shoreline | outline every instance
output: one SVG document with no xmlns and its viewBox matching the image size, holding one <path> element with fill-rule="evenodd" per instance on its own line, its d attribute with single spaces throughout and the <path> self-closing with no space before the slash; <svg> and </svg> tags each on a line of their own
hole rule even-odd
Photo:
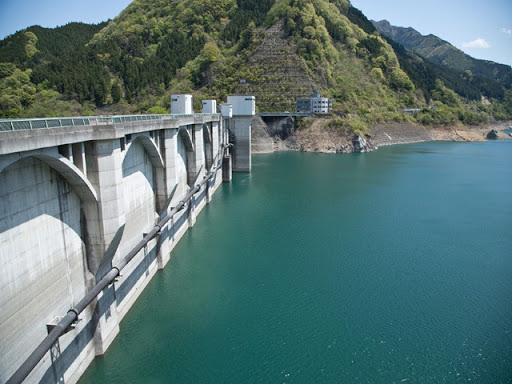
<svg viewBox="0 0 512 384">
<path fill-rule="evenodd" d="M 436 141 L 454 141 L 477 142 L 487 141 L 486 135 L 493 129 L 497 129 L 498 133 L 499 139 L 512 139 L 512 137 L 502 131 L 506 129 L 512 124 L 508 122 L 499 124 L 480 126 L 474 128 L 462 127 L 455 127 L 449 128 L 451 132 L 446 132 L 445 130 L 437 128 L 431 130 L 431 134 L 435 142 Z"/>
<path fill-rule="evenodd" d="M 459 125 L 444 127 L 426 127 L 402 123 L 377 124 L 370 129 L 370 135 L 365 135 L 369 143 L 368 148 L 363 151 L 375 150 L 382 146 L 395 145 L 434 141 L 469 142 L 484 142 L 488 140 L 486 136 L 493 129 L 497 130 L 499 139 L 508 140 L 512 139 L 504 130 L 512 126 L 511 120 L 498 123 L 481 125 L 472 127 Z M 272 136 L 259 124 L 254 130 L 252 136 L 253 143 L 252 148 L 252 153 L 268 153 L 282 151 L 295 151 L 325 153 L 354 153 L 352 142 L 353 134 L 326 128 L 326 119 L 315 119 L 308 128 L 296 129 L 283 139 L 279 136 Z"/>
</svg>

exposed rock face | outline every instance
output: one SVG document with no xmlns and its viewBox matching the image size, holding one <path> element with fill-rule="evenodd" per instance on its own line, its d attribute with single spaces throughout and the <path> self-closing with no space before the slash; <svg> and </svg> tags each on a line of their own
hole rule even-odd
<svg viewBox="0 0 512 384">
<path fill-rule="evenodd" d="M 349 144 L 344 144 L 342 145 L 336 149 L 336 153 L 352 153 L 353 151 L 353 146 L 352 146 Z"/>
<path fill-rule="evenodd" d="M 368 152 L 372 151 L 376 149 L 371 142 L 371 140 L 368 136 L 368 140 L 360 134 L 357 134 L 353 137 L 352 142 L 353 148 L 353 152 L 358 153 Z"/>
<path fill-rule="evenodd" d="M 495 140 L 499 139 L 499 134 L 497 130 L 496 129 L 492 129 L 487 135 L 486 138 L 491 140 Z"/>
<path fill-rule="evenodd" d="M 291 117 L 279 117 L 277 118 L 264 118 L 263 120 L 267 126 L 267 131 L 272 138 L 278 136 L 280 140 L 285 140 L 295 132 L 295 120 Z"/>
<path fill-rule="evenodd" d="M 273 139 L 272 138 L 267 131 L 267 126 L 259 115 L 255 115 L 252 120 L 251 141 L 251 149 L 253 153 L 266 153 L 274 151 Z"/>
<path fill-rule="evenodd" d="M 291 117 L 267 117 L 263 118 L 259 115 L 255 115 L 252 121 L 251 144 L 252 151 L 255 153 L 262 153 L 287 150 L 300 150 L 295 134 L 295 120 Z"/>
<path fill-rule="evenodd" d="M 295 151 L 333 153 L 348 153 L 373 151 L 382 146 L 432 141 L 484 141 L 488 133 L 494 132 L 494 138 L 512 140 L 512 137 L 500 131 L 509 127 L 512 122 L 506 122 L 499 125 L 490 132 L 492 126 L 470 127 L 428 127 L 416 126 L 403 123 L 379 124 L 372 128 L 371 136 L 355 135 L 346 131 L 328 128 L 326 119 L 319 118 L 313 119 L 310 125 L 306 128 L 296 128 L 294 120 L 287 117 L 269 118 L 265 121 L 259 116 L 255 116 L 253 121 L 252 138 L 253 153 L 290 150 Z"/>
</svg>

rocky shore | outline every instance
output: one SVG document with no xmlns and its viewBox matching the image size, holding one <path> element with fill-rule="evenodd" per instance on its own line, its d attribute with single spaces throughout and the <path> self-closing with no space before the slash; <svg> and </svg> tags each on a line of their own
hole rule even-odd
<svg viewBox="0 0 512 384">
<path fill-rule="evenodd" d="M 378 124 L 372 128 L 370 134 L 364 135 L 356 135 L 335 129 L 329 128 L 328 119 L 322 118 L 316 118 L 305 128 L 297 128 L 290 123 L 291 119 L 287 118 L 280 120 L 275 120 L 268 124 L 257 115 L 253 121 L 252 140 L 252 147 L 253 153 L 265 153 L 277 151 L 288 150 L 311 152 L 334 153 L 368 152 L 383 146 L 432 141 L 448 141 L 471 142 L 486 141 L 488 133 L 495 129 L 498 139 L 512 139 L 509 135 L 501 131 L 512 125 L 512 122 L 489 124 L 473 127 L 458 126 L 448 127 L 425 127 L 401 123 L 387 124 Z"/>
</svg>

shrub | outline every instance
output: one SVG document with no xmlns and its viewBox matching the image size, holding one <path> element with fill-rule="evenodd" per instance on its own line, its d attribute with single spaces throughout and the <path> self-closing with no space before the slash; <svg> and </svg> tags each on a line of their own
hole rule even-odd
<svg viewBox="0 0 512 384">
<path fill-rule="evenodd" d="M 154 106 L 150 108 L 147 111 L 148 114 L 168 114 L 169 112 L 166 108 L 159 106 Z"/>
<path fill-rule="evenodd" d="M 383 72 L 381 68 L 373 68 L 371 71 L 371 77 L 376 80 L 384 83 L 385 79 Z"/>
<path fill-rule="evenodd" d="M 489 120 L 489 116 L 484 112 L 476 112 L 468 110 L 464 111 L 461 120 L 464 124 L 471 125 L 477 125 L 487 123 Z"/>
</svg>

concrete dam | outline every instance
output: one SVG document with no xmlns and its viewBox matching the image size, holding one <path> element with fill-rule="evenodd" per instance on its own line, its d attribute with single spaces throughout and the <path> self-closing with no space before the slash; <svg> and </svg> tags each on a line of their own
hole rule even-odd
<svg viewBox="0 0 512 384">
<path fill-rule="evenodd" d="M 95 357 L 105 352 L 119 331 L 119 324 L 156 272 L 168 263 L 171 251 L 187 229 L 193 226 L 197 216 L 223 181 L 231 181 L 231 172 L 251 172 L 251 121 L 255 111 L 254 96 L 230 96 L 217 114 L 216 100 L 204 100 L 202 113 L 193 114 L 191 95 L 172 95 L 171 114 L 0 121 L 0 258 L 2 267 L 0 305 L 0 383 L 75 383 Z"/>
</svg>

